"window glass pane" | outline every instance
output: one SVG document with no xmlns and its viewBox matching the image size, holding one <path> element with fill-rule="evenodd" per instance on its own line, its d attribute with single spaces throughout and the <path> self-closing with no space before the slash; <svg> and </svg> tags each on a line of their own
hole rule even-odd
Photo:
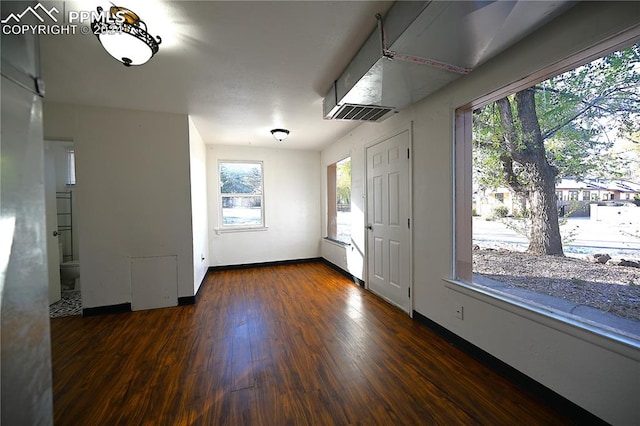
<svg viewBox="0 0 640 426">
<path fill-rule="evenodd" d="M 247 226 L 251 225 L 256 226 L 262 225 L 262 198 L 259 196 L 236 196 L 232 197 L 226 196 L 222 196 L 222 218 L 223 225 Z"/>
<path fill-rule="evenodd" d="M 635 186 L 640 174 L 629 165 L 638 161 L 639 152 L 617 148 L 640 134 L 640 100 L 629 91 L 640 80 L 640 43 L 480 107 L 471 113 L 458 114 L 466 128 L 460 135 L 472 134 L 473 141 L 463 140 L 460 146 L 471 143 L 470 155 L 456 155 L 462 162 L 456 168 L 472 172 L 462 191 L 457 189 L 455 207 L 464 213 L 458 215 L 457 229 L 471 233 L 457 236 L 456 274 L 486 290 L 510 295 L 575 319 L 581 316 L 578 306 L 587 306 L 595 312 L 600 311 L 597 319 L 591 313 L 583 319 L 593 326 L 595 320 L 601 327 L 639 339 L 638 326 L 640 307 L 637 302 L 638 279 L 630 270 L 620 269 L 621 259 L 638 257 L 640 246 L 637 217 L 621 222 L 615 209 L 624 204 L 618 185 Z M 609 202 L 590 206 L 590 201 L 601 199 Z M 470 215 L 472 226 L 469 230 L 466 220 Z M 615 212 L 606 219 L 603 211 Z M 472 278 L 467 272 L 467 266 L 472 266 Z"/>
<path fill-rule="evenodd" d="M 351 225 L 352 221 L 351 210 L 351 159 L 349 157 L 336 164 L 336 191 L 337 213 L 337 231 L 336 240 L 349 244 L 351 241 Z"/>
<path fill-rule="evenodd" d="M 259 227 L 264 226 L 263 191 L 263 168 L 261 162 L 220 161 L 219 166 L 221 213 L 221 225 L 228 228 L 241 227 Z"/>
<path fill-rule="evenodd" d="M 262 165 L 259 163 L 243 163 L 228 162 L 224 163 L 220 163 L 220 182 L 222 194 L 262 194 Z"/>
<path fill-rule="evenodd" d="M 76 185 L 75 162 L 75 153 L 73 149 L 67 149 L 67 185 Z"/>
</svg>

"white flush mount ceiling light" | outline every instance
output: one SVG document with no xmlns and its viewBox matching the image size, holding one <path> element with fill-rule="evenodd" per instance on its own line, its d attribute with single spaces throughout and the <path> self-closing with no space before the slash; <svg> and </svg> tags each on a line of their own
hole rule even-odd
<svg viewBox="0 0 640 426">
<path fill-rule="evenodd" d="M 289 130 L 283 129 L 274 129 L 270 131 L 272 132 L 271 133 L 277 141 L 282 141 L 287 138 L 289 134 Z"/>
<path fill-rule="evenodd" d="M 98 14 L 91 24 L 91 29 L 107 52 L 126 66 L 141 65 L 145 63 L 158 52 L 161 41 L 160 36 L 154 37 L 148 33 L 146 25 L 137 14 L 128 9 L 116 6 L 111 6 L 108 13 L 103 13 L 102 7 L 97 8 Z"/>
</svg>

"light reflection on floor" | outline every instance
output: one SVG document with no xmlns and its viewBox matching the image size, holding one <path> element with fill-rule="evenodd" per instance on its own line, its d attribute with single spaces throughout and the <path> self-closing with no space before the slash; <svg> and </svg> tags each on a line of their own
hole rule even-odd
<svg viewBox="0 0 640 426">
<path fill-rule="evenodd" d="M 362 298 L 361 291 L 356 288 L 351 288 L 349 291 L 349 296 L 347 304 L 347 314 L 350 318 L 355 319 L 360 319 L 363 317 L 362 312 Z"/>
</svg>

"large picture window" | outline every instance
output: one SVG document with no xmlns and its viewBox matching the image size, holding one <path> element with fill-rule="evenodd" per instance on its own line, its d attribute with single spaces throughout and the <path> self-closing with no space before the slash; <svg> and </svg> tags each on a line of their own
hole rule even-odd
<svg viewBox="0 0 640 426">
<path fill-rule="evenodd" d="M 327 238 L 331 240 L 345 244 L 351 244 L 351 158 L 349 157 L 328 166 L 327 171 L 328 216 L 327 221 Z"/>
<path fill-rule="evenodd" d="M 546 80 L 524 82 L 513 92 L 499 91 L 456 111 L 456 236 L 455 276 L 457 281 L 506 301 L 524 305 L 544 315 L 551 313 L 579 326 L 640 342 L 640 275 L 636 267 L 640 258 L 640 214 L 634 214 L 636 207 L 613 192 L 622 187 L 640 191 L 640 173 L 630 165 L 640 163 L 640 153 L 633 145 L 640 134 L 640 101 L 637 90 L 640 79 L 640 44 L 634 44 L 569 70 L 549 69 Z"/>
<path fill-rule="evenodd" d="M 219 161 L 219 169 L 221 224 L 222 228 L 253 228 L 264 227 L 265 223 L 264 218 L 263 166 L 262 162 L 238 161 Z"/>
</svg>

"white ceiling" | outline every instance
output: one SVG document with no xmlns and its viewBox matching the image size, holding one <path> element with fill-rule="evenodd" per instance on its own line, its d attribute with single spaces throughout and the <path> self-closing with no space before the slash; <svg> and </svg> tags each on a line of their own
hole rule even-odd
<svg viewBox="0 0 640 426">
<path fill-rule="evenodd" d="M 378 1 L 313 1 L 291 2 L 260 1 L 256 2 L 179 1 L 168 2 L 124 0 L 116 5 L 130 8 L 146 22 L 150 34 L 163 37 L 159 53 L 143 66 L 127 68 L 109 56 L 93 35 L 50 35 L 41 37 L 42 71 L 46 86 L 45 102 L 58 102 L 190 114 L 206 143 L 244 145 L 319 150 L 333 142 L 353 128 L 358 123 L 323 120 L 322 100 L 336 79 L 376 26 L 375 13 L 384 14 L 393 3 Z M 65 2 L 66 10 L 94 10 L 98 4 L 107 9 L 110 3 L 106 1 Z M 292 132 L 287 140 L 277 143 L 268 130 L 279 127 L 287 128 Z"/>
</svg>

